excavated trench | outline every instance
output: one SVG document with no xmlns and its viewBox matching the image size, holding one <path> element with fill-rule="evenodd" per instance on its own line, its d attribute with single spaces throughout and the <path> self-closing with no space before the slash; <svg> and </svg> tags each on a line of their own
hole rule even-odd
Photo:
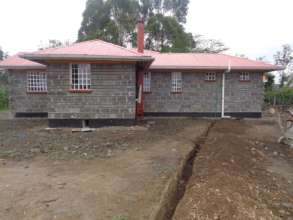
<svg viewBox="0 0 293 220">
<path fill-rule="evenodd" d="M 203 146 L 211 130 L 215 125 L 217 121 L 212 121 L 205 132 L 200 137 L 195 140 L 193 149 L 188 153 L 181 163 L 177 169 L 176 173 L 173 178 L 172 177 L 166 186 L 161 198 L 160 203 L 158 207 L 153 214 L 151 218 L 153 220 L 171 220 L 176 210 L 176 208 L 180 201 L 183 197 L 185 193 L 187 183 L 192 175 L 193 165 L 195 159 L 202 146 Z"/>
</svg>

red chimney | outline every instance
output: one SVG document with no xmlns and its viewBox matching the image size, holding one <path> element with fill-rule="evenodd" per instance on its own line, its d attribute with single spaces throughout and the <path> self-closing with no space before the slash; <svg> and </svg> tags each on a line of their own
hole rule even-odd
<svg viewBox="0 0 293 220">
<path fill-rule="evenodd" d="M 145 19 L 141 18 L 138 20 L 137 29 L 137 51 L 140 53 L 144 53 L 144 20 Z"/>
</svg>

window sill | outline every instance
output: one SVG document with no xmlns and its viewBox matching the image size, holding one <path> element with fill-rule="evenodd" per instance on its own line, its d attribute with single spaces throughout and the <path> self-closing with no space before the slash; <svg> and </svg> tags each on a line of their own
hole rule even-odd
<svg viewBox="0 0 293 220">
<path fill-rule="evenodd" d="M 171 92 L 171 94 L 182 94 L 182 91 L 178 92 L 180 91 L 176 92 Z"/>
<path fill-rule="evenodd" d="M 45 91 L 34 91 L 36 92 L 32 91 L 27 91 L 27 94 L 33 94 L 31 95 L 36 94 L 46 94 L 49 92 Z"/>
<path fill-rule="evenodd" d="M 145 94 L 151 94 L 153 92 L 149 91 L 147 92 L 142 92 Z"/>
<path fill-rule="evenodd" d="M 251 80 L 239 80 L 239 82 L 245 82 L 243 83 L 247 82 L 251 82 Z"/>
<path fill-rule="evenodd" d="M 76 90 L 70 89 L 69 92 L 72 93 L 92 93 L 93 90 L 89 89 L 80 90 Z"/>
<path fill-rule="evenodd" d="M 210 83 L 215 82 L 216 82 L 216 80 L 205 80 L 205 82 L 212 82 Z"/>
</svg>

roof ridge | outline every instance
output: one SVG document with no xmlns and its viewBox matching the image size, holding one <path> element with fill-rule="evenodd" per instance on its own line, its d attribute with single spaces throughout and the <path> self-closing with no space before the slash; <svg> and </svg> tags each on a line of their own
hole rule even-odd
<svg viewBox="0 0 293 220">
<path fill-rule="evenodd" d="M 90 40 L 78 42 L 75 42 L 69 45 L 59 46 L 61 47 L 52 48 L 40 49 L 32 53 L 35 53 L 41 51 L 45 52 L 48 51 L 56 50 L 64 48 L 66 48 L 77 45 L 86 43 L 95 42 L 99 42 L 107 45 L 111 45 L 112 46 L 126 51 L 136 55 L 139 56 L 147 56 L 142 54 L 131 50 L 125 47 L 112 43 L 99 39 L 94 39 Z"/>
<path fill-rule="evenodd" d="M 118 45 L 116 45 L 116 44 L 105 41 L 104 40 L 96 39 L 98 41 L 102 42 L 102 43 L 111 45 L 117 47 L 115 48 L 119 48 L 127 51 L 137 55 L 143 55 L 143 54 L 133 51 L 125 47 Z"/>
<path fill-rule="evenodd" d="M 227 54 L 222 54 L 225 56 L 239 59 L 243 59 L 255 62 L 261 63 L 267 65 L 274 65 L 276 64 L 272 64 L 268 62 L 260 60 L 255 60 L 250 58 L 244 57 L 240 57 Z"/>
<path fill-rule="evenodd" d="M 51 47 L 43 49 L 38 49 L 37 51 L 31 52 L 34 53 L 41 51 L 44 51 L 42 52 L 49 50 L 55 50 L 69 47 L 77 44 L 86 43 L 92 41 L 96 41 L 99 39 L 94 39 L 90 40 L 78 42 L 75 42 L 71 43 L 68 45 L 64 45 L 57 47 Z M 31 53 L 29 52 L 24 52 L 27 53 Z"/>
<path fill-rule="evenodd" d="M 197 55 L 222 55 L 224 54 L 212 53 L 203 53 L 195 52 L 197 53 L 191 52 L 160 52 L 162 53 L 158 52 L 161 54 L 171 55 L 176 54 L 180 55 L 184 54 Z"/>
</svg>

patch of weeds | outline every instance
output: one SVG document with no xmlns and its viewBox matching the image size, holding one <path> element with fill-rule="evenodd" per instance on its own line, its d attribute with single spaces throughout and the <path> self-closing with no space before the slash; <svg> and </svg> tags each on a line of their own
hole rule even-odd
<svg viewBox="0 0 293 220">
<path fill-rule="evenodd" d="M 128 220 L 128 217 L 121 215 L 117 216 L 115 216 L 111 219 L 114 220 Z"/>
</svg>

